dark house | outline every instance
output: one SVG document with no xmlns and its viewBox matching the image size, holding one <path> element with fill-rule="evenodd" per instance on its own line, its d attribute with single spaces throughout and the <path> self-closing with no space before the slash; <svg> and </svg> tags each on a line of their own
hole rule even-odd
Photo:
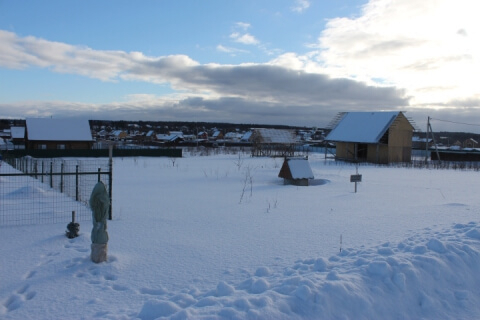
<svg viewBox="0 0 480 320">
<path fill-rule="evenodd" d="M 91 149 L 93 144 L 92 136 L 88 120 L 78 119 L 62 119 L 40 118 L 26 119 L 25 140 L 26 149 Z"/>
</svg>

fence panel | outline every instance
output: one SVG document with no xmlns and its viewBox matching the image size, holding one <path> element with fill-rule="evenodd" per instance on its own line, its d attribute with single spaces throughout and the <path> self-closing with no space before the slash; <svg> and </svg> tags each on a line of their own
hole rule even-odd
<svg viewBox="0 0 480 320">
<path fill-rule="evenodd" d="M 111 196 L 111 166 L 108 159 L 37 159 L 29 157 L 23 158 L 10 158 L 0 166 L 0 225 L 19 225 L 70 222 L 72 217 L 72 211 L 75 211 L 76 221 L 84 221 L 91 220 L 91 213 L 88 202 L 91 192 L 98 181 L 104 182 Z"/>
</svg>

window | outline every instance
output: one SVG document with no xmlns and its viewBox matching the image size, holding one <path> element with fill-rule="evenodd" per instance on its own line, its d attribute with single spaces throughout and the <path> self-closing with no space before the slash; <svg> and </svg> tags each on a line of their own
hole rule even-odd
<svg viewBox="0 0 480 320">
<path fill-rule="evenodd" d="M 37 148 L 42 150 L 46 150 L 47 148 L 46 144 L 39 144 L 37 147 Z"/>
<path fill-rule="evenodd" d="M 57 147 L 57 149 L 65 150 L 65 144 L 58 144 Z"/>
</svg>

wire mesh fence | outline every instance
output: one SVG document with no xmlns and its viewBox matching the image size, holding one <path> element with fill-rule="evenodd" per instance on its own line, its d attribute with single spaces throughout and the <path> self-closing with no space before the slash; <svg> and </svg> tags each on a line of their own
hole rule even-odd
<svg viewBox="0 0 480 320">
<path fill-rule="evenodd" d="M 76 221 L 82 221 L 91 220 L 91 213 L 88 202 L 91 193 L 97 181 L 102 181 L 106 186 L 111 197 L 112 176 L 111 163 L 108 158 L 82 159 L 37 159 L 29 157 L 6 159 L 0 167 L 0 225 L 19 225 L 70 222 L 72 218 L 72 212 L 75 212 Z"/>
</svg>

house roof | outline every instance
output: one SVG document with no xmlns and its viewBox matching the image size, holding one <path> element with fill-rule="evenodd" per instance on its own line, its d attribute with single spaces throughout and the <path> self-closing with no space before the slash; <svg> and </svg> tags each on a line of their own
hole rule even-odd
<svg viewBox="0 0 480 320">
<path fill-rule="evenodd" d="M 11 127 L 11 138 L 14 139 L 24 139 L 25 135 L 25 127 Z"/>
<path fill-rule="evenodd" d="M 284 163 L 278 176 L 282 178 L 293 179 L 314 179 L 314 176 L 308 161 L 306 158 L 287 158 Z"/>
<path fill-rule="evenodd" d="M 247 131 L 249 132 L 244 133 L 241 138 L 241 140 L 246 141 L 250 140 L 253 133 L 252 131 Z"/>
<path fill-rule="evenodd" d="M 26 128 L 29 140 L 44 141 L 93 141 L 88 120 L 84 119 L 62 119 L 40 118 L 33 118 L 29 119 L 26 119 Z"/>
<path fill-rule="evenodd" d="M 156 136 L 157 140 L 164 141 L 174 142 L 176 140 L 181 139 L 179 140 L 183 139 L 183 135 L 181 136 L 177 134 L 157 134 Z"/>
<path fill-rule="evenodd" d="M 259 128 L 254 130 L 255 139 L 262 143 L 285 144 L 292 144 L 296 143 L 296 135 L 293 130 L 271 129 Z"/>
<path fill-rule="evenodd" d="M 329 141 L 346 142 L 371 143 L 378 143 L 379 141 L 395 120 L 402 112 L 349 112 L 344 114 L 338 123 L 328 135 L 325 140 Z"/>
</svg>

